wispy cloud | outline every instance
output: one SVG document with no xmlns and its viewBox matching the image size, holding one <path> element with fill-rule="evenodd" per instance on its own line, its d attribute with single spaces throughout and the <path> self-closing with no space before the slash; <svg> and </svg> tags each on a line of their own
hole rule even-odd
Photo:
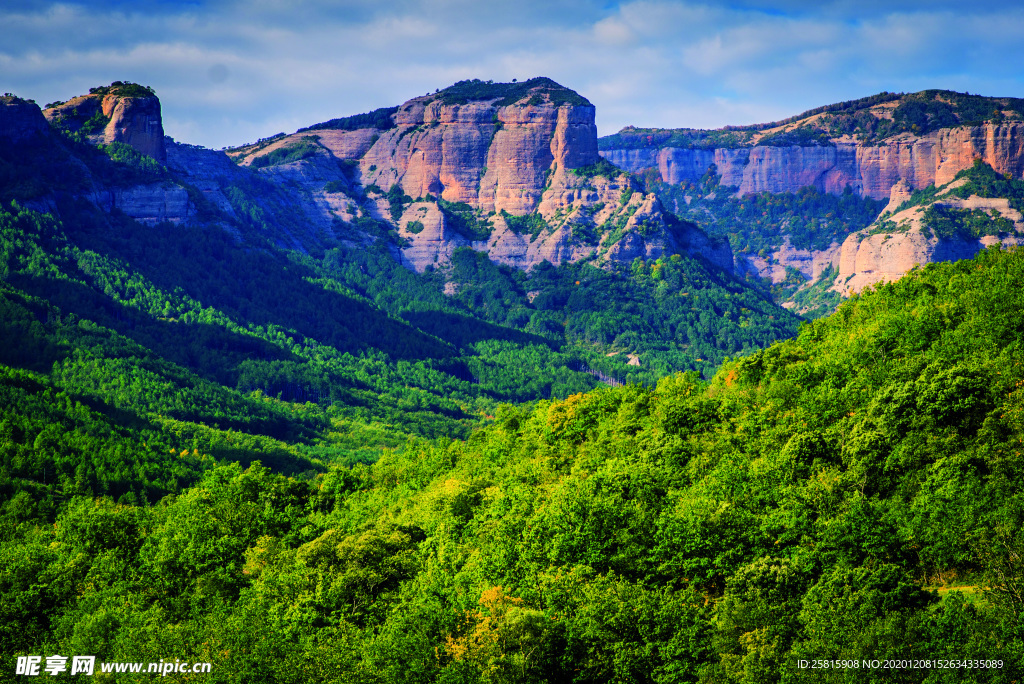
<svg viewBox="0 0 1024 684">
<path fill-rule="evenodd" d="M 935 87 L 1002 95 L 1024 95 L 1024 69 L 1014 57 L 1024 39 L 1024 11 L 1014 2 L 993 2 L 968 10 L 962 1 L 838 0 L 813 5 L 799 0 L 736 0 L 727 4 L 646 0 L 608 5 L 604 0 L 492 3 L 465 0 L 319 1 L 297 3 L 281 0 L 191 2 L 33 3 L 10 0 L 0 12 L 6 36 L 0 47 L 0 89 L 45 101 L 67 98 L 119 78 L 152 85 L 162 97 L 167 132 L 180 140 L 214 146 L 235 144 L 330 118 L 394 104 L 465 78 L 507 80 L 545 74 L 582 93 L 597 105 L 599 129 L 608 134 L 625 125 L 710 127 L 775 119 L 823 104 L 889 90 L 914 90 Z"/>
</svg>

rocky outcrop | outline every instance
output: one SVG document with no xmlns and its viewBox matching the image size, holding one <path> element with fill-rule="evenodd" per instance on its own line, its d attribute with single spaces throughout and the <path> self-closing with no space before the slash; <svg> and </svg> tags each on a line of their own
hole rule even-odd
<svg viewBox="0 0 1024 684">
<path fill-rule="evenodd" d="M 913 206 L 892 215 L 884 214 L 882 218 L 866 230 L 848 236 L 842 246 L 839 261 L 839 273 L 832 289 L 847 297 L 869 286 L 898 279 L 917 266 L 938 261 L 952 261 L 972 257 L 979 251 L 997 243 L 1010 247 L 1024 245 L 1024 219 L 1018 211 L 1010 207 L 1008 199 L 971 196 L 965 199 L 944 196 L 937 204 L 956 209 L 978 209 L 988 213 L 995 212 L 1013 223 L 1013 233 L 999 236 L 984 236 L 978 239 L 939 239 L 923 224 L 924 206 Z M 960 182 L 953 182 L 947 189 L 955 187 Z"/>
<path fill-rule="evenodd" d="M 594 107 L 573 93 L 571 98 L 558 97 L 557 84 L 550 81 L 512 97 L 454 101 L 443 93 L 415 98 L 398 107 L 392 117 L 394 126 L 386 129 L 331 130 L 317 127 L 230 152 L 240 164 L 259 167 L 261 173 L 282 178 L 320 198 L 322 214 L 351 222 L 360 212 L 392 223 L 392 205 L 385 193 L 407 196 L 396 224 L 403 242 L 401 262 L 418 271 L 447 262 L 456 248 L 467 247 L 486 252 L 492 260 L 525 270 L 545 260 L 557 264 L 593 257 L 602 262 L 627 262 L 639 257 L 650 259 L 676 252 L 692 253 L 731 272 L 733 256 L 726 242 L 711 240 L 695 226 L 668 219 L 654 195 L 644 195 L 628 177 L 604 169 L 604 175 L 574 172 L 599 163 Z M 459 203 L 462 213 L 469 209 L 478 228 L 469 235 L 441 202 Z M 330 163 L 348 165 L 357 186 L 349 188 L 340 178 L 332 183 L 324 173 Z M 294 163 L 270 164 L 303 146 L 306 157 Z M 344 191 L 332 198 L 320 189 L 327 187 Z M 351 206 L 365 191 L 369 197 L 357 209 Z M 486 239 L 481 239 L 480 224 L 490 228 Z M 528 227 L 516 218 L 533 215 Z"/>
<path fill-rule="evenodd" d="M 833 139 L 831 145 L 697 149 L 664 148 L 660 149 L 601 150 L 601 155 L 616 165 L 630 171 L 656 167 L 665 182 L 697 181 L 715 163 L 723 185 L 738 187 L 738 194 L 764 192 L 794 192 L 807 185 L 831 193 L 841 193 L 848 186 L 859 195 L 879 199 L 889 198 L 893 186 L 902 180 L 913 190 L 947 183 L 961 170 L 980 158 L 1001 173 L 1009 173 L 1015 178 L 1024 177 L 1024 123 L 1014 122 L 941 129 L 922 136 L 905 134 L 876 145 L 861 144 L 848 137 Z"/>
<path fill-rule="evenodd" d="M 87 95 L 82 95 L 43 111 L 43 115 L 51 124 L 63 127 L 73 132 L 80 131 L 96 144 L 125 143 L 139 152 L 150 156 L 163 164 L 166 160 L 166 155 L 160 103 L 158 98 L 140 86 L 132 84 L 123 84 L 97 89 Z"/>
<path fill-rule="evenodd" d="M 453 252 L 458 248 L 470 245 L 469 240 L 455 232 L 443 213 L 435 202 L 417 202 L 408 207 L 399 221 L 401 236 L 408 244 L 401 252 L 401 262 L 418 272 L 422 272 L 429 266 L 435 266 L 449 261 Z"/>
<path fill-rule="evenodd" d="M 457 232 L 436 202 L 424 200 L 411 204 L 399 219 L 400 233 L 407 243 L 402 252 L 403 263 L 419 272 L 448 261 L 455 249 L 466 247 L 485 252 L 491 260 L 524 270 L 545 261 L 556 265 L 592 257 L 600 262 L 629 263 L 637 258 L 654 259 L 676 253 L 685 253 L 701 258 L 727 271 L 732 272 L 732 253 L 726 241 L 713 241 L 694 225 L 676 221 L 666 215 L 656 197 L 639 192 L 626 176 L 584 178 L 566 173 L 559 177 L 542 195 L 537 216 L 546 224 L 532 233 L 510 226 L 515 217 L 510 214 L 497 214 L 490 219 L 491 231 L 486 239 L 473 240 Z"/>
<path fill-rule="evenodd" d="M 789 268 L 799 271 L 809 283 L 817 281 L 830 268 L 838 268 L 841 250 L 841 244 L 833 242 L 828 249 L 820 250 L 809 250 L 793 248 L 787 236 L 782 246 L 770 254 L 770 260 L 756 255 L 743 255 L 736 258 L 737 270 L 742 273 L 750 273 L 762 278 L 768 278 L 774 285 L 784 282 L 789 275 Z"/>
<path fill-rule="evenodd" d="M 91 196 L 92 202 L 105 211 L 120 210 L 130 217 L 143 223 L 150 225 L 166 221 L 177 224 L 187 221 L 193 211 L 186 188 L 173 184 L 154 183 L 123 188 L 113 188 L 96 191 Z"/>
<path fill-rule="evenodd" d="M 998 243 L 1007 248 L 1024 244 L 1023 238 L 986 236 L 976 240 L 951 240 L 945 241 L 926 236 L 919 227 L 906 232 L 869 235 L 852 235 L 844 242 L 840 262 L 840 273 L 835 282 L 834 290 L 845 296 L 849 296 L 869 286 L 897 280 L 914 268 L 931 262 L 950 261 L 971 258 L 981 250 Z"/>
<path fill-rule="evenodd" d="M 904 203 L 911 199 L 912 193 L 911 189 L 907 183 L 901 179 L 891 187 L 889 202 L 883 212 L 893 213 Z"/>
<path fill-rule="evenodd" d="M 12 142 L 18 142 L 29 139 L 47 130 L 47 124 L 40 109 L 35 103 L 12 96 L 2 96 L 0 100 L 0 140 Z"/>
<path fill-rule="evenodd" d="M 156 96 L 144 97 L 124 97 L 111 93 L 104 97 L 101 104 L 103 114 L 111 119 L 103 131 L 104 142 L 108 143 L 116 141 L 126 143 L 141 153 L 148 155 L 162 163 L 166 160 L 160 102 Z"/>
</svg>

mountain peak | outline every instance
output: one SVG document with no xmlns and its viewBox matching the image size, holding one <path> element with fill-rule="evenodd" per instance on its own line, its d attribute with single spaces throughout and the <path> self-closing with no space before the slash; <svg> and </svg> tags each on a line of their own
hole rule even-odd
<svg viewBox="0 0 1024 684">
<path fill-rule="evenodd" d="M 50 123 L 71 133 L 79 133 L 95 144 L 125 143 L 139 152 L 150 156 L 162 163 L 166 158 L 160 101 L 152 88 L 129 82 L 115 81 L 111 85 L 91 88 L 89 94 L 79 96 L 65 102 L 50 103 L 43 113 Z"/>
<path fill-rule="evenodd" d="M 561 85 L 547 77 L 537 77 L 522 81 L 515 81 L 504 83 L 476 79 L 460 81 L 426 98 L 437 99 L 444 104 L 463 104 L 480 101 L 497 101 L 493 104 L 498 107 L 520 104 L 536 105 L 548 102 L 554 105 L 593 106 L 588 100 L 574 91 Z"/>
</svg>

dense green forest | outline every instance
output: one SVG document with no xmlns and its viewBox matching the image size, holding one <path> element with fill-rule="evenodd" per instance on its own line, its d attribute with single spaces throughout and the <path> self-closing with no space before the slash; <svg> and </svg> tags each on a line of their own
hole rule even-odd
<svg viewBox="0 0 1024 684">
<path fill-rule="evenodd" d="M 419 441 L 352 468 L 331 465 L 295 478 L 253 466 L 203 464 L 202 450 L 140 458 L 132 430 L 28 370 L 8 370 L 3 387 L 26 410 L 3 425 L 5 475 L 0 574 L 0 641 L 6 654 L 96 654 L 101 661 L 155 661 L 170 655 L 213 665 L 194 681 L 483 682 L 583 682 L 1020 681 L 1024 654 L 1020 577 L 1024 419 L 1022 359 L 1024 253 L 990 250 L 971 261 L 935 265 L 846 302 L 833 316 L 805 325 L 798 337 L 725 365 L 708 385 L 691 373 L 666 377 L 654 388 L 633 385 L 501 410 L 466 440 Z M 28 472 L 32 451 L 74 453 L 75 442 L 125 438 L 122 459 L 87 453 L 98 473 L 120 468 L 151 483 L 148 503 L 102 491 L 103 483 Z M 824 670 L 800 669 L 800 660 L 858 665 Z M 929 661 L 930 665 L 881 670 L 881 662 Z M 57 419 L 62 429 L 38 432 Z"/>
<path fill-rule="evenodd" d="M 663 182 L 657 169 L 649 169 L 634 175 L 647 192 L 655 192 L 664 205 L 684 219 L 694 223 L 711 236 L 727 238 L 738 261 L 757 256 L 771 265 L 774 252 L 788 242 L 791 247 L 804 250 L 824 250 L 843 241 L 849 234 L 865 229 L 877 219 L 886 202 L 858 196 L 849 188 L 837 196 L 808 186 L 794 193 L 777 193 L 763 192 L 737 196 L 735 187 L 723 186 L 716 167 L 713 163 L 699 180 L 675 185 Z M 829 269 L 813 283 L 809 283 L 807 277 L 791 267 L 787 278 L 778 284 L 759 278 L 749 270 L 745 275 L 747 282 L 768 294 L 777 302 L 792 302 L 809 319 L 833 312 L 842 300 L 841 296 L 829 290 L 835 277 L 834 271 Z"/>
</svg>

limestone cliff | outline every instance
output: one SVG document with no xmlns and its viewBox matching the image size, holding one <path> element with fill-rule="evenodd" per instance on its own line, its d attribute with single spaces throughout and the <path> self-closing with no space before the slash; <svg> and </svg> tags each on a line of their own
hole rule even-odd
<svg viewBox="0 0 1024 684">
<path fill-rule="evenodd" d="M 669 218 L 654 195 L 645 195 L 634 182 L 599 157 L 593 106 L 581 96 L 545 78 L 510 84 L 468 81 L 438 92 L 409 100 L 372 126 L 360 127 L 371 115 L 340 119 L 333 130 L 328 123 L 229 152 L 239 163 L 269 175 L 283 175 L 318 196 L 323 214 L 350 221 L 362 213 L 395 224 L 404 243 L 400 259 L 418 271 L 448 260 L 455 248 L 468 247 L 487 252 L 492 260 L 524 269 L 546 260 L 556 264 L 593 257 L 600 261 L 630 261 L 684 250 L 731 271 L 733 258 L 726 242 L 711 240 L 695 226 Z M 333 179 L 311 168 L 330 169 L 330 159 L 335 162 Z M 326 190 L 342 191 L 332 198 Z"/>
<path fill-rule="evenodd" d="M 797 146 L 760 146 L 748 148 L 683 149 L 670 147 L 655 150 L 609 149 L 601 151 L 602 156 L 622 168 L 633 172 L 656 167 L 662 179 L 669 184 L 699 180 L 713 163 L 716 167 L 724 185 L 736 187 L 738 194 L 765 192 L 795 192 L 806 185 L 831 193 L 841 193 L 848 185 L 858 194 L 876 199 L 887 199 L 893 186 L 902 181 L 914 190 L 947 183 L 961 170 L 971 165 L 974 159 L 982 159 L 998 171 L 1019 178 L 1024 176 L 1024 123 L 1014 122 L 942 129 L 922 135 L 905 134 L 880 144 L 866 145 L 848 138 L 837 138 L 828 145 Z"/>
<path fill-rule="evenodd" d="M 151 225 L 165 221 L 176 224 L 187 221 L 194 212 L 186 189 L 180 185 L 167 183 L 137 184 L 126 188 L 119 187 L 98 189 L 89 195 L 94 204 L 107 211 L 118 209 L 137 221 Z"/>
<path fill-rule="evenodd" d="M 514 84 L 493 84 L 493 93 L 483 88 L 480 96 L 487 99 L 465 101 L 445 91 L 412 99 L 399 107 L 393 116 L 394 126 L 386 130 L 362 129 L 351 131 L 314 130 L 283 137 L 266 146 L 240 149 L 236 154 L 241 164 L 248 165 L 279 150 L 288 148 L 312 133 L 339 160 L 357 160 L 360 184 L 388 190 L 396 185 L 413 199 L 433 195 L 450 202 L 464 202 L 484 211 L 521 215 L 535 211 L 552 173 L 595 164 L 599 159 L 593 106 L 581 97 L 545 78 L 524 82 L 511 98 L 502 87 Z"/>
<path fill-rule="evenodd" d="M 849 186 L 860 195 L 880 199 L 887 198 L 893 185 L 902 180 L 913 189 L 948 183 L 961 170 L 980 158 L 998 171 L 1019 178 L 1024 174 L 1024 100 L 1013 98 L 992 98 L 947 91 L 933 90 L 910 94 L 883 93 L 858 100 L 825 106 L 778 122 L 713 130 L 681 129 L 640 129 L 629 127 L 599 141 L 602 156 L 630 172 L 654 167 L 667 184 L 699 179 L 715 163 L 723 185 L 736 187 L 739 194 L 762 192 L 794 192 L 807 185 L 836 194 Z"/>
<path fill-rule="evenodd" d="M 866 230 L 850 235 L 843 243 L 838 261 L 839 272 L 832 289 L 846 297 L 871 285 L 898 279 L 915 267 L 937 261 L 952 261 L 972 257 L 980 250 L 998 243 L 1005 247 L 1024 245 L 1024 218 L 1019 210 L 1019 197 L 1014 200 L 1004 197 L 981 197 L 974 193 L 979 186 L 991 191 L 992 185 L 972 183 L 973 179 L 987 173 L 991 176 L 991 169 L 978 164 L 962 172 L 954 179 L 938 188 L 934 195 L 918 199 L 907 197 L 900 203 L 901 187 L 894 186 L 890 206 L 875 223 Z M 1002 179 L 999 185 L 1019 195 L 1024 191 L 1024 183 Z"/>
<path fill-rule="evenodd" d="M 162 163 L 166 161 L 166 156 L 160 104 L 159 100 L 151 90 L 132 83 L 114 82 L 110 87 L 92 88 L 89 94 L 76 97 L 64 103 L 56 103 L 44 110 L 43 114 L 50 123 L 72 132 L 80 132 L 92 142 L 98 144 L 109 144 L 113 142 L 122 142 Z"/>
</svg>

